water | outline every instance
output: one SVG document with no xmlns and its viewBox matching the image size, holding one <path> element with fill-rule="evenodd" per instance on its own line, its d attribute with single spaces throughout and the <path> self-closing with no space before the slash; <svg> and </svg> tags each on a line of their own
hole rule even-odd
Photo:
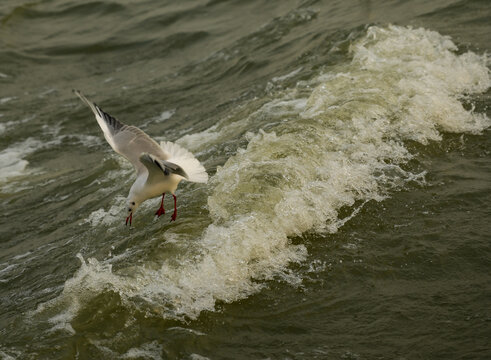
<svg viewBox="0 0 491 360">
<path fill-rule="evenodd" d="M 491 144 L 489 52 L 491 48 L 490 6 L 486 1 L 340 2 L 257 1 L 115 2 L 101 1 L 81 4 L 62 1 L 4 2 L 0 5 L 0 189 L 2 217 L 0 221 L 0 359 L 256 359 L 489 358 L 490 309 L 489 240 Z M 132 167 L 110 149 L 91 114 L 70 90 L 81 89 L 102 108 L 125 123 L 139 126 L 156 139 L 175 141 L 194 152 L 212 176 L 207 185 L 182 183 L 178 191 L 179 216 L 175 223 L 153 217 L 160 199 L 145 202 L 134 216 L 134 229 L 125 228 L 125 198 L 134 178 Z"/>
</svg>

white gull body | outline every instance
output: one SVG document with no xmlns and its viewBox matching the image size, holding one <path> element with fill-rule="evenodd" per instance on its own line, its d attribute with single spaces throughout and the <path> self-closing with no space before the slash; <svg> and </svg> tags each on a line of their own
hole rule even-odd
<svg viewBox="0 0 491 360">
<path fill-rule="evenodd" d="M 125 223 L 131 222 L 133 214 L 141 203 L 148 199 L 162 195 L 161 207 L 155 214 L 159 216 L 165 213 L 163 206 L 163 200 L 166 192 L 172 193 L 174 199 L 174 211 L 171 221 L 175 219 L 177 214 L 176 205 L 176 197 L 174 193 L 180 181 L 184 179 L 191 182 L 206 183 L 208 176 L 204 167 L 189 151 L 172 142 L 161 142 L 160 145 L 140 129 L 134 126 L 125 125 L 104 111 L 78 91 L 74 90 L 75 94 L 79 96 L 82 101 L 89 106 L 104 134 L 105 138 L 114 150 L 132 163 L 138 176 L 130 189 L 128 197 L 128 216 Z"/>
</svg>

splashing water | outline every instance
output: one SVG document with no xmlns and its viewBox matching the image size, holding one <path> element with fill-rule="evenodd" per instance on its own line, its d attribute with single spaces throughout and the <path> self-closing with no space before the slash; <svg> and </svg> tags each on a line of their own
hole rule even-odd
<svg viewBox="0 0 491 360">
<path fill-rule="evenodd" d="M 440 141 L 442 132 L 464 132 L 478 134 L 491 125 L 487 116 L 465 109 L 461 102 L 465 96 L 485 92 L 491 85 L 486 57 L 470 52 L 458 55 L 456 47 L 449 38 L 432 31 L 395 26 L 381 27 L 369 27 L 366 34 L 351 45 L 352 62 L 336 66 L 328 72 L 280 93 L 258 110 L 235 122 L 224 120 L 212 129 L 183 138 L 180 142 L 198 148 L 219 143 L 250 128 L 251 122 L 267 129 L 246 133 L 247 145 L 230 157 L 211 179 L 208 206 L 212 222 L 198 239 L 189 239 L 191 250 L 173 259 L 166 260 L 157 267 L 135 266 L 131 268 L 132 277 L 113 271 L 110 264 L 91 259 L 86 262 L 80 255 L 82 266 L 73 277 L 66 282 L 63 292 L 53 300 L 40 306 L 38 312 L 57 307 L 65 316 L 52 319 L 68 323 L 85 303 L 102 291 L 112 291 L 118 293 L 126 307 L 150 309 L 152 314 L 169 318 L 197 318 L 203 310 L 214 310 L 217 301 L 232 302 L 258 292 L 264 285 L 263 281 L 277 277 L 296 285 L 303 280 L 287 267 L 291 264 L 305 260 L 308 254 L 304 245 L 292 244 L 290 237 L 309 231 L 335 232 L 344 223 L 338 214 L 341 208 L 353 207 L 353 217 L 362 205 L 371 200 L 379 201 L 411 181 L 424 182 L 424 173 L 413 172 L 407 162 L 413 157 L 408 142 L 415 142 L 425 145 L 432 141 Z"/>
</svg>

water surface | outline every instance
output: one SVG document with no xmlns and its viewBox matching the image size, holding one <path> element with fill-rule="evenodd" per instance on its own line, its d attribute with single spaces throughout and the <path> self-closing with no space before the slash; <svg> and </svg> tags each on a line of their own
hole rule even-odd
<svg viewBox="0 0 491 360">
<path fill-rule="evenodd" d="M 81 4 L 57 0 L 27 2 L 7 1 L 0 4 L 0 207 L 0 359 L 298 359 L 489 358 L 490 309 L 489 243 L 491 144 L 489 52 L 491 48 L 490 5 L 485 1 L 329 1 L 184 1 L 97 1 Z M 208 185 L 182 183 L 178 191 L 179 217 L 173 224 L 169 217 L 153 218 L 160 200 L 147 201 L 135 215 L 132 230 L 124 226 L 125 198 L 134 178 L 132 166 L 110 149 L 90 112 L 70 91 L 77 88 L 123 123 L 137 125 L 157 140 L 172 140 L 194 152 L 211 175 Z"/>
</svg>

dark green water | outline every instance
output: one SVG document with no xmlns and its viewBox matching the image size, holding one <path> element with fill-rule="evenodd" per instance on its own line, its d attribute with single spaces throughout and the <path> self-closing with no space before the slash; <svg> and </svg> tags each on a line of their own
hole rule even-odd
<svg viewBox="0 0 491 360">
<path fill-rule="evenodd" d="M 491 175 L 490 91 L 491 7 L 488 1 L 181 1 L 97 1 L 78 4 L 64 0 L 26 2 L 9 0 L 0 3 L 0 264 L 0 359 L 487 359 L 491 357 L 490 229 Z M 135 215 L 133 229 L 125 228 L 125 198 L 135 177 L 131 165 L 112 151 L 92 115 L 70 90 L 80 89 L 103 109 L 127 124 L 137 125 L 156 139 L 175 141 L 195 153 L 212 177 L 207 185 L 182 183 L 178 189 L 179 213 L 176 223 L 152 217 L 160 202 L 157 198 L 143 204 Z"/>
</svg>

